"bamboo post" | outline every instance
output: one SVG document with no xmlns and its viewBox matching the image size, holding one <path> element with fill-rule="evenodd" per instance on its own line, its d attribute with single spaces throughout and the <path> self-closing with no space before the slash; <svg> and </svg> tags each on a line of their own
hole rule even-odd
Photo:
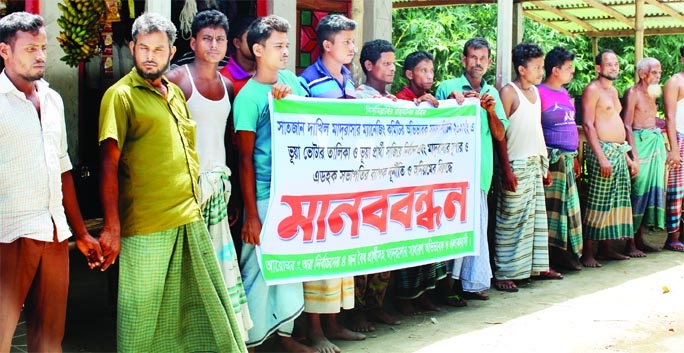
<svg viewBox="0 0 684 353">
<path fill-rule="evenodd" d="M 634 52 L 635 66 L 643 58 L 644 44 L 644 0 L 635 0 L 635 43 L 634 47 L 635 53 Z M 635 74 L 635 82 L 638 82 L 638 73 L 635 69 L 634 76 Z"/>
<path fill-rule="evenodd" d="M 363 24 L 364 16 L 364 0 L 352 0 L 350 13 L 351 17 L 357 24 L 355 32 L 356 53 L 350 66 L 350 70 L 354 81 L 358 86 L 363 78 L 363 73 L 359 61 L 359 57 L 363 42 L 364 22 Z"/>
</svg>

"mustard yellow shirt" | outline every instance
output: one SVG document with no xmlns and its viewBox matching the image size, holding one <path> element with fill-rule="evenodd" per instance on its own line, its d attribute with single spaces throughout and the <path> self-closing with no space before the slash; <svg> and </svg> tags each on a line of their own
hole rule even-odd
<svg viewBox="0 0 684 353">
<path fill-rule="evenodd" d="M 179 87 L 162 77 L 168 91 L 166 99 L 133 68 L 131 72 L 122 78 L 105 92 L 101 105 L 99 120 L 99 142 L 111 138 L 117 141 L 121 153 L 119 163 L 119 205 L 122 236 L 146 234 L 174 228 L 201 219 L 197 181 L 199 164 L 195 148 L 196 124 L 190 117 L 183 94 Z"/>
</svg>

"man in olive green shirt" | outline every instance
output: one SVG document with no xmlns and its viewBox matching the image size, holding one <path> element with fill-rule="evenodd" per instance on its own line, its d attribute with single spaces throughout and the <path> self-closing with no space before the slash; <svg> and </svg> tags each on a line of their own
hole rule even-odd
<svg viewBox="0 0 684 353">
<path fill-rule="evenodd" d="M 199 164 L 195 149 L 195 124 L 191 119 L 181 89 L 163 76 L 174 53 L 175 27 L 168 19 L 156 14 L 144 14 L 134 21 L 130 46 L 136 67 L 106 91 L 101 104 L 99 137 L 102 163 L 101 190 L 104 214 L 104 227 L 100 239 L 105 259 L 103 270 L 112 265 L 121 249 L 117 322 L 117 349 L 122 352 L 158 351 L 163 352 L 210 351 L 223 352 L 247 352 L 215 256 L 204 256 L 213 253 L 213 248 L 200 211 L 197 183 Z"/>
</svg>

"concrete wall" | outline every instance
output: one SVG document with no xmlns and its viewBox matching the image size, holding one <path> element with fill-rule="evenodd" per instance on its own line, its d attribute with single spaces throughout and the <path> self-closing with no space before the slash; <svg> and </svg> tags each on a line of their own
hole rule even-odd
<svg viewBox="0 0 684 353">
<path fill-rule="evenodd" d="M 375 39 L 384 39 L 390 41 L 392 40 L 392 0 L 364 0 L 363 33 L 363 40 L 364 42 Z M 360 48 L 364 43 L 359 43 Z"/>
<path fill-rule="evenodd" d="M 57 7 L 57 1 L 51 0 L 41 0 L 40 4 L 41 14 L 44 18 L 46 23 L 48 39 L 48 54 L 46 64 L 46 69 L 45 78 L 53 89 L 60 93 L 64 102 L 65 110 L 65 116 L 67 128 L 67 135 L 69 147 L 69 154 L 74 165 L 78 164 L 78 78 L 77 69 L 69 67 L 63 62 L 59 60 L 64 54 L 56 39 L 60 32 L 60 28 L 56 21 L 61 16 L 61 12 Z"/>
<path fill-rule="evenodd" d="M 60 29 L 56 22 L 61 13 L 57 7 L 57 0 L 41 0 L 40 6 L 41 14 L 46 21 L 48 37 L 48 54 L 45 78 L 56 91 L 60 93 L 64 101 L 69 147 L 69 154 L 74 165 L 79 164 L 78 155 L 79 142 L 78 117 L 78 72 L 76 68 L 72 68 L 59 60 L 64 54 L 56 39 L 59 33 Z M 392 34 L 392 5 L 391 0 L 363 0 L 363 23 L 360 27 L 362 31 L 362 43 L 358 43 L 359 51 L 364 42 L 377 38 L 391 40 Z M 291 45 L 291 55 L 288 65 L 288 69 L 295 71 L 296 26 L 297 22 L 296 0 L 269 0 L 268 5 L 269 12 L 286 18 L 290 23 L 292 28 L 288 34 Z M 98 119 L 94 115 L 84 119 Z"/>
<path fill-rule="evenodd" d="M 268 0 L 268 13 L 277 15 L 287 19 L 290 24 L 290 30 L 288 33 L 288 39 L 290 43 L 290 54 L 288 62 L 287 69 L 294 72 L 295 69 L 296 38 L 297 13 L 296 4 L 296 0 Z"/>
</svg>

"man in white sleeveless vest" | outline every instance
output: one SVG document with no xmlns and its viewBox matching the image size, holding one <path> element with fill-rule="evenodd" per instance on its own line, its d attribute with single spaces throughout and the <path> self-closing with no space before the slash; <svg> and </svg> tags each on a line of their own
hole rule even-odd
<svg viewBox="0 0 684 353">
<path fill-rule="evenodd" d="M 530 280 L 531 276 L 542 276 L 550 278 L 562 278 L 558 273 L 549 271 L 548 246 L 548 232 L 544 190 L 543 185 L 550 185 L 551 179 L 548 170 L 548 158 L 541 123 L 541 101 L 536 85 L 542 82 L 544 71 L 544 53 L 538 45 L 527 43 L 522 43 L 513 48 L 512 59 L 517 75 L 516 79 L 501 89 L 500 94 L 505 111 L 510 123 L 506 133 L 506 154 L 508 163 L 503 163 L 501 176 L 503 185 L 497 204 L 495 246 L 495 287 L 499 290 L 512 292 L 517 290 L 519 284 Z"/>
<path fill-rule="evenodd" d="M 233 84 L 218 73 L 219 62 L 226 55 L 227 45 L 228 20 L 224 14 L 216 10 L 199 12 L 192 21 L 190 46 L 195 54 L 195 60 L 187 64 L 178 67 L 166 74 L 169 81 L 177 84 L 184 93 L 192 119 L 197 123 L 197 139 L 196 148 L 200 164 L 199 182 L 200 194 L 200 204 L 204 221 L 208 228 L 223 277 L 238 324 L 244 340 L 248 340 L 247 331 L 252 325 L 234 244 L 231 236 L 227 205 L 231 194 L 230 170 L 227 166 L 225 141 L 227 123 L 234 97 Z"/>
</svg>

